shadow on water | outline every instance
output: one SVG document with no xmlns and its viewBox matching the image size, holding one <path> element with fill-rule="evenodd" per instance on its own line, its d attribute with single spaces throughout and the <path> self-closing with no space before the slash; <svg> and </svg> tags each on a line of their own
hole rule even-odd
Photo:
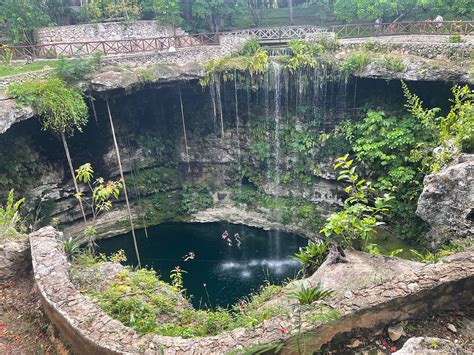
<svg viewBox="0 0 474 355">
<path fill-rule="evenodd" d="M 245 226 L 222 223 L 195 224 L 191 223 L 167 223 L 147 229 L 150 238 L 146 238 L 143 230 L 137 231 L 137 235 L 142 264 L 152 267 L 165 281 L 169 281 L 169 272 L 177 266 L 188 272 L 184 276 L 184 285 L 195 307 L 202 307 L 209 304 L 213 307 L 231 305 L 256 290 L 266 282 L 280 283 L 289 278 L 295 277 L 299 269 L 299 263 L 290 257 L 302 246 L 306 245 L 307 241 L 299 236 L 282 232 L 269 231 Z M 108 255 L 122 249 L 126 252 L 129 264 L 136 265 L 132 239 L 129 233 L 109 239 L 99 241 L 99 251 Z M 194 259 L 185 262 L 184 258 L 191 253 L 195 254 Z M 226 230 L 229 236 L 224 240 L 222 236 Z M 237 240 L 241 240 L 240 246 Z"/>
</svg>

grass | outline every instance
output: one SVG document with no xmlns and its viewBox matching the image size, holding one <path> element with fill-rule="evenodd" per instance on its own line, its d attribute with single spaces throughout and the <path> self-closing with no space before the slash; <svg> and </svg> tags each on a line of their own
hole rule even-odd
<svg viewBox="0 0 474 355">
<path fill-rule="evenodd" d="M 149 333 L 190 338 L 214 335 L 241 327 L 252 327 L 268 319 L 278 316 L 287 316 L 287 311 L 276 305 L 267 305 L 266 302 L 276 297 L 282 290 L 282 286 L 268 285 L 258 292 L 241 301 L 231 309 L 218 308 L 210 310 L 194 309 L 186 298 L 185 290 L 178 289 L 162 281 L 154 271 L 145 269 L 135 270 L 129 267 L 117 271 L 114 275 L 104 274 L 98 271 L 100 265 L 109 262 L 116 262 L 125 261 L 123 254 L 118 254 L 109 258 L 102 256 L 94 257 L 87 253 L 77 255 L 74 260 L 71 275 L 72 279 L 81 292 L 96 301 L 107 314 L 142 334 Z"/>
<path fill-rule="evenodd" d="M 3 64 L 0 64 L 0 77 L 5 77 L 12 76 L 18 74 L 33 72 L 38 71 L 44 69 L 48 67 L 54 69 L 58 67 L 58 60 L 39 60 L 29 64 L 25 64 L 16 62 L 11 64 L 7 66 Z"/>
</svg>

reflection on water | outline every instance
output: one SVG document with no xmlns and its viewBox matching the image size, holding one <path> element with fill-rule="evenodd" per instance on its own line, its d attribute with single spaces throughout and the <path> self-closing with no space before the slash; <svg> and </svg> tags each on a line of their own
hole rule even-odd
<svg viewBox="0 0 474 355">
<path fill-rule="evenodd" d="M 272 232 L 254 228 L 223 223 L 195 224 L 176 223 L 159 225 L 148 230 L 149 238 L 146 238 L 143 231 L 138 231 L 137 236 L 142 263 L 155 269 L 165 281 L 169 281 L 169 272 L 177 265 L 188 272 L 184 277 L 184 286 L 196 307 L 211 303 L 211 306 L 225 306 L 235 303 L 241 298 L 256 290 L 267 281 L 278 284 L 290 277 L 294 277 L 299 269 L 299 263 L 290 257 L 302 246 L 306 244 L 306 240 L 292 234 Z M 98 242 L 100 251 L 109 254 L 121 249 L 125 250 L 128 259 L 131 264 L 136 264 L 131 236 L 127 234 Z"/>
</svg>

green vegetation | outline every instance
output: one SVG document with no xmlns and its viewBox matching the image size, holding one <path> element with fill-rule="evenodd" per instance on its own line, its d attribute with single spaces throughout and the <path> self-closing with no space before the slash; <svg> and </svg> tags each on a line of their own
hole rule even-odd
<svg viewBox="0 0 474 355">
<path fill-rule="evenodd" d="M 68 60 L 63 57 L 59 57 L 57 64 L 56 75 L 66 83 L 71 84 L 83 80 L 85 76 L 91 73 L 95 70 L 100 67 L 102 54 L 101 52 L 95 52 L 92 58 L 84 59 L 68 59 Z"/>
<path fill-rule="evenodd" d="M 58 60 L 39 60 L 29 64 L 21 64 L 11 63 L 9 66 L 4 63 L 0 64 L 0 77 L 12 76 L 13 75 L 31 72 L 50 69 L 56 69 L 59 64 Z"/>
<path fill-rule="evenodd" d="M 25 232 L 25 227 L 21 224 L 22 220 L 19 211 L 20 207 L 26 199 L 22 198 L 16 201 L 15 202 L 14 194 L 14 190 L 11 190 L 8 195 L 5 205 L 0 205 L 0 241 L 17 238 L 22 235 L 23 232 Z"/>
<path fill-rule="evenodd" d="M 14 97 L 19 104 L 27 104 L 31 106 L 35 114 L 41 118 L 43 129 L 52 131 L 60 137 L 62 141 L 77 196 L 79 196 L 79 191 L 67 142 L 66 136 L 73 135 L 76 130 L 81 132 L 83 127 L 88 123 L 88 109 L 85 103 L 83 94 L 80 90 L 69 87 L 60 78 L 53 78 L 46 81 L 42 81 L 36 80 L 10 84 L 8 88 L 8 93 Z M 81 200 L 79 200 L 81 211 L 85 223 L 87 220 Z"/>
<path fill-rule="evenodd" d="M 88 207 L 90 211 L 90 221 L 86 219 L 85 222 L 90 222 L 89 224 L 85 229 L 83 233 L 86 238 L 89 250 L 93 253 L 95 252 L 95 242 L 96 234 L 95 223 L 99 215 L 110 210 L 112 207 L 112 201 L 113 199 L 117 200 L 123 187 L 123 184 L 121 180 L 115 181 L 110 180 L 105 182 L 104 178 L 100 177 L 94 180 L 94 171 L 90 163 L 85 163 L 76 170 L 77 175 L 75 177 L 76 181 L 84 184 L 85 188 L 89 190 L 89 196 L 81 192 L 76 193 L 76 197 L 82 206 Z"/>
<path fill-rule="evenodd" d="M 452 34 L 454 35 L 450 35 L 448 39 L 449 43 L 460 43 L 464 42 L 463 37 L 461 35 L 457 34 Z"/>
<path fill-rule="evenodd" d="M 381 60 L 381 65 L 389 71 L 392 72 L 400 72 L 405 71 L 406 67 L 406 66 L 402 58 L 401 58 L 397 56 L 384 55 L 382 61 Z"/>
<path fill-rule="evenodd" d="M 368 55 L 363 52 L 359 53 L 352 54 L 342 61 L 339 65 L 339 69 L 346 79 L 346 80 L 353 74 L 361 72 L 366 69 L 366 68 L 370 62 Z"/>
<path fill-rule="evenodd" d="M 263 74 L 266 70 L 269 62 L 269 57 L 266 51 L 261 48 L 256 49 L 254 42 L 247 42 L 241 51 L 247 55 L 237 55 L 217 58 L 206 63 L 205 68 L 206 77 L 200 80 L 201 86 L 207 86 L 221 78 L 225 81 L 234 79 L 234 75 L 238 73 L 242 74 L 247 73 L 252 77 L 259 74 Z"/>
<path fill-rule="evenodd" d="M 98 270 L 99 266 L 107 262 L 121 262 L 125 261 L 123 253 L 107 258 L 103 256 L 93 256 L 87 253 L 75 256 L 71 273 L 73 279 L 83 293 L 95 300 L 106 313 L 140 333 L 153 333 L 171 336 L 181 336 L 185 338 L 214 335 L 240 327 L 252 327 L 266 320 L 276 316 L 286 317 L 285 311 L 280 307 L 265 304 L 281 292 L 281 286 L 270 285 L 263 287 L 260 291 L 241 301 L 231 310 L 220 309 L 212 310 L 196 310 L 191 307 L 184 294 L 184 287 L 182 281 L 182 270 L 174 271 L 175 281 L 173 287 L 159 279 L 154 271 L 145 269 L 135 270 L 125 267 L 109 280 L 104 280 L 100 273 L 95 273 L 97 279 L 91 278 L 91 271 Z"/>
<path fill-rule="evenodd" d="M 41 81 L 37 80 L 11 84 L 8 88 L 8 93 L 14 97 L 19 103 L 32 106 L 35 114 L 42 118 L 43 129 L 49 129 L 58 134 L 71 134 L 76 130 L 81 131 L 83 126 L 88 122 L 88 109 L 84 101 L 83 95 L 81 91 L 67 87 L 63 81 L 57 78 L 53 78 L 46 81 Z"/>
<path fill-rule="evenodd" d="M 307 42 L 299 40 L 291 40 L 288 44 L 292 54 L 291 56 L 287 58 L 284 64 L 287 69 L 292 73 L 297 70 L 303 68 L 315 68 L 317 64 L 317 58 L 322 54 L 323 50 L 322 46 L 317 44 L 311 44 Z"/>
<path fill-rule="evenodd" d="M 325 259 L 328 254 L 328 242 L 326 241 L 318 240 L 314 242 L 309 240 L 307 246 L 303 248 L 299 247 L 299 252 L 293 256 L 300 262 L 302 267 L 301 271 L 304 277 L 310 276 L 321 266 Z"/>
<path fill-rule="evenodd" d="M 329 298 L 333 295 L 334 291 L 332 290 L 322 288 L 320 283 L 314 287 L 309 283 L 309 286 L 305 286 L 304 282 L 302 282 L 299 289 L 291 293 L 290 297 L 297 299 L 301 305 L 307 305 L 315 302 L 320 300 L 324 300 Z"/>
<path fill-rule="evenodd" d="M 390 194 L 386 193 L 381 196 L 383 191 L 376 191 L 370 182 L 360 178 L 356 171 L 356 167 L 352 166 L 353 160 L 348 160 L 348 155 L 337 159 L 336 169 L 340 169 L 338 180 L 346 182 L 350 184 L 345 188 L 345 192 L 348 196 L 344 202 L 344 207 L 342 211 L 333 213 L 328 219 L 327 222 L 321 232 L 326 237 L 345 247 L 354 248 L 361 250 L 365 249 L 375 234 L 377 226 L 383 224 L 383 217 L 389 210 L 389 203 L 393 198 Z"/>
<path fill-rule="evenodd" d="M 456 153 L 463 152 L 470 152 L 474 151 L 474 94 L 468 86 L 454 86 L 452 89 L 453 96 L 452 105 L 448 114 L 443 117 L 435 117 L 440 112 L 440 108 L 429 109 L 425 109 L 421 100 L 415 95 L 410 92 L 406 84 L 402 83 L 403 88 L 407 101 L 406 106 L 408 110 L 414 117 L 418 118 L 425 128 L 433 133 L 437 138 L 437 145 L 441 147 L 442 152 L 435 155 L 430 162 L 429 171 L 436 172 L 453 158 Z"/>
</svg>

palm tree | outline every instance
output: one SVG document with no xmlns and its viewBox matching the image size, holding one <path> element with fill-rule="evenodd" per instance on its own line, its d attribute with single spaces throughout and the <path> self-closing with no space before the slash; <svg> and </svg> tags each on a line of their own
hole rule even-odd
<svg viewBox="0 0 474 355">
<path fill-rule="evenodd" d="M 132 236 L 138 264 L 138 267 L 141 268 L 141 262 L 137 242 L 135 232 L 132 215 L 129 201 L 127 191 L 125 179 L 123 171 L 120 153 L 116 137 L 114 124 L 112 116 L 108 99 L 107 98 L 106 103 L 111 129 L 112 134 L 114 143 L 115 150 L 118 162 L 120 175 L 123 185 L 123 189 L 126 203 L 128 211 L 129 220 L 131 228 Z"/>
</svg>

